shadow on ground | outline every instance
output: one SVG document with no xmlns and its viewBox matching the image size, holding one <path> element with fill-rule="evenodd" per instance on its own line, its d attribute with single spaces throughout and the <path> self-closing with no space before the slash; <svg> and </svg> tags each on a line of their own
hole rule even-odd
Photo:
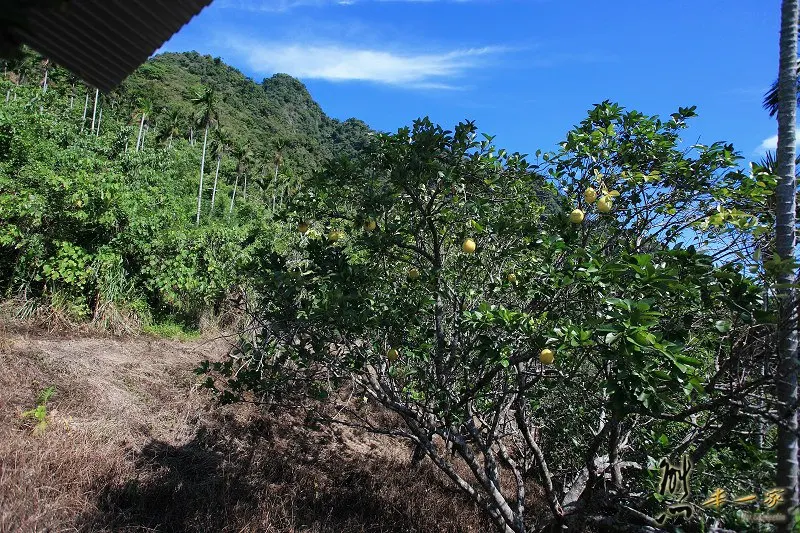
<svg viewBox="0 0 800 533">
<path fill-rule="evenodd" d="M 411 468 L 407 457 L 394 459 L 383 453 L 359 456 L 342 454 L 341 437 L 334 429 L 315 431 L 289 423 L 271 427 L 262 422 L 240 425 L 229 418 L 216 427 L 201 427 L 193 439 L 179 447 L 153 439 L 135 457 L 136 477 L 99 493 L 98 514 L 84 517 L 82 529 L 124 531 L 148 530 L 165 531 L 335 531 L 339 532 L 486 531 L 487 527 L 473 506 L 445 484 L 429 465 Z"/>
</svg>

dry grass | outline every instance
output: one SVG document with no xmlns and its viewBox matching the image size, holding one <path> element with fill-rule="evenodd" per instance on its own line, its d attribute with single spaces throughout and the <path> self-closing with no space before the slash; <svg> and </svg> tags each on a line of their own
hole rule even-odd
<svg viewBox="0 0 800 533">
<path fill-rule="evenodd" d="M 123 341 L 104 338 L 44 338 L 0 331 L 0 340 L 7 348 L 0 351 L 0 531 L 230 531 L 311 532 L 490 531 L 480 513 L 427 464 L 412 470 L 409 465 L 410 449 L 387 439 L 341 427 L 306 428 L 299 413 L 284 413 L 279 417 L 266 417 L 255 409 L 242 406 L 216 408 L 197 388 L 192 369 L 199 360 L 224 353 L 224 343 L 182 343 L 144 339 Z M 49 405 L 49 426 L 43 434 L 33 434 L 30 423 L 20 418 L 21 411 L 34 407 L 38 393 L 52 384 L 58 390 Z"/>
</svg>

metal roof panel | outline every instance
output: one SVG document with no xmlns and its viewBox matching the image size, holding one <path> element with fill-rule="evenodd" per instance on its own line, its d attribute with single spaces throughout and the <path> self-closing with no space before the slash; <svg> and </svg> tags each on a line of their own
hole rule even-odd
<svg viewBox="0 0 800 533">
<path fill-rule="evenodd" d="M 189 21 L 213 0 L 68 0 L 53 8 L 31 7 L 27 12 L 28 23 L 25 28 L 11 28 L 18 39 L 81 77 L 86 82 L 105 92 L 111 91 Z"/>
</svg>

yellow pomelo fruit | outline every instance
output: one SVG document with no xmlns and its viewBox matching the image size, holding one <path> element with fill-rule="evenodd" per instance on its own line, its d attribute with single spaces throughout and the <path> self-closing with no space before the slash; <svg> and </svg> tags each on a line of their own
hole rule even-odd
<svg viewBox="0 0 800 533">
<path fill-rule="evenodd" d="M 511 283 L 515 283 L 517 280 L 517 278 L 515 274 L 513 273 L 509 273 L 507 277 L 507 280 Z"/>
<path fill-rule="evenodd" d="M 387 351 L 387 358 L 392 362 L 396 361 L 399 357 L 399 352 L 396 348 L 392 348 Z"/>
<path fill-rule="evenodd" d="M 583 211 L 579 209 L 574 209 L 570 214 L 569 218 L 571 222 L 575 224 L 579 224 L 583 222 L 585 216 Z"/>
<path fill-rule="evenodd" d="M 413 280 L 415 280 L 419 278 L 420 277 L 420 273 L 418 269 L 416 268 L 410 268 L 408 271 L 408 277 Z"/>
<path fill-rule="evenodd" d="M 476 244 L 474 240 L 470 238 L 468 238 L 463 242 L 462 246 L 462 250 L 466 253 L 471 254 L 475 252 L 476 248 Z"/>
<path fill-rule="evenodd" d="M 308 231 L 309 227 L 307 223 L 303 221 L 298 224 L 297 229 L 299 232 L 304 234 Z"/>
<path fill-rule="evenodd" d="M 549 365 L 554 362 L 554 352 L 548 348 L 544 348 L 540 353 L 539 359 L 542 364 Z"/>
<path fill-rule="evenodd" d="M 369 219 L 369 220 L 365 222 L 363 227 L 365 231 L 370 232 L 375 230 L 377 226 L 376 221 L 372 219 Z"/>
<path fill-rule="evenodd" d="M 610 212 L 613 206 L 613 199 L 609 196 L 604 196 L 599 199 L 598 204 L 598 210 L 602 213 L 606 213 Z"/>
<path fill-rule="evenodd" d="M 585 190 L 584 195 L 584 200 L 589 204 L 591 204 L 595 202 L 597 198 L 597 192 L 593 187 L 589 187 Z"/>
</svg>

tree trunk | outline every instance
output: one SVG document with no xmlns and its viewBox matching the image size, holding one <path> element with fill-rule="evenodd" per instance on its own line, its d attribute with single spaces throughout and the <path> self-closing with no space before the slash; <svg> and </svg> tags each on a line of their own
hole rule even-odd
<svg viewBox="0 0 800 533">
<path fill-rule="evenodd" d="M 81 132 L 84 130 L 88 106 L 89 97 L 88 90 L 85 98 L 85 102 L 82 119 Z"/>
<path fill-rule="evenodd" d="M 200 175 L 200 179 L 198 197 L 196 219 L 196 226 L 199 226 L 200 217 L 203 186 L 204 168 L 207 144 L 207 139 L 209 127 L 206 123 L 205 129 L 203 147 L 201 160 Z"/>
<path fill-rule="evenodd" d="M 233 210 L 235 197 L 238 184 L 238 182 L 239 176 L 237 175 L 235 182 L 234 190 L 233 191 L 230 205 L 229 214 L 232 214 Z"/>
<path fill-rule="evenodd" d="M 43 88 L 42 92 L 44 95 L 47 91 L 48 85 L 48 74 L 49 70 L 45 68 L 43 83 Z"/>
<path fill-rule="evenodd" d="M 246 201 L 247 197 L 247 174 L 244 174 L 243 189 L 243 200 Z"/>
<path fill-rule="evenodd" d="M 778 130 L 777 161 L 778 184 L 776 190 L 776 249 L 781 261 L 793 261 L 795 253 L 795 229 L 796 185 L 795 168 L 796 146 L 798 19 L 800 15 L 799 0 L 783 0 L 781 10 Z M 778 354 L 779 364 L 776 378 L 777 398 L 781 408 L 781 417 L 785 423 L 778 426 L 776 485 L 786 489 L 783 511 L 787 512 L 798 504 L 798 464 L 797 413 L 795 409 L 798 394 L 797 385 L 797 359 L 798 353 L 797 314 L 793 284 L 794 280 L 794 269 L 787 266 L 779 271 L 777 292 L 779 307 L 778 338 Z M 793 517 L 789 514 L 789 521 L 779 527 L 779 531 L 793 531 Z"/>
<path fill-rule="evenodd" d="M 95 123 L 99 93 L 99 89 L 96 89 L 96 92 L 94 102 L 92 119 L 91 132 L 95 132 Z"/>
<path fill-rule="evenodd" d="M 173 136 L 171 132 L 168 139 L 168 149 L 171 149 L 172 145 L 172 140 Z"/>
<path fill-rule="evenodd" d="M 96 136 L 98 136 L 99 138 L 100 126 L 103 114 L 103 110 L 101 107 L 97 123 Z"/>
<path fill-rule="evenodd" d="M 209 215 L 213 215 L 214 206 L 219 174 L 221 162 L 221 153 L 218 157 L 218 161 L 217 163 L 214 182 L 212 190 L 212 194 L 211 205 Z"/>
<path fill-rule="evenodd" d="M 139 131 L 137 139 L 136 150 L 138 152 L 140 148 L 145 118 L 145 114 L 142 114 Z"/>
<path fill-rule="evenodd" d="M 191 147 L 192 146 L 194 146 L 193 127 L 190 126 L 189 137 Z"/>
<path fill-rule="evenodd" d="M 276 200 L 277 180 L 279 168 L 279 164 L 276 162 L 275 169 L 272 191 L 272 212 L 274 213 L 276 206 Z"/>
</svg>

